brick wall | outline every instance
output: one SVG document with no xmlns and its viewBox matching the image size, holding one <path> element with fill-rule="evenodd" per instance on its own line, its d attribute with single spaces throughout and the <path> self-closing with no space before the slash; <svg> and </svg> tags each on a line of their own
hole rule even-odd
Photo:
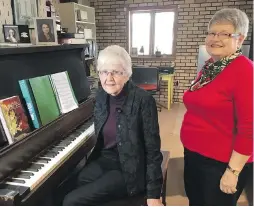
<svg viewBox="0 0 254 207">
<path fill-rule="evenodd" d="M 204 44 L 205 33 L 209 21 L 213 14 L 218 10 L 225 7 L 229 7 L 238 8 L 246 12 L 250 20 L 250 30 L 252 29 L 252 17 L 253 1 L 249 0 L 174 0 L 125 0 L 90 0 L 91 6 L 95 7 L 96 11 L 97 40 L 100 49 L 112 44 L 117 44 L 126 48 L 128 48 L 127 23 L 126 19 L 127 15 L 126 8 L 130 7 L 149 6 L 156 6 L 171 5 L 178 6 L 177 37 L 175 64 L 175 81 L 179 81 L 179 85 L 174 88 L 174 102 L 181 102 L 183 93 L 188 87 L 191 81 L 195 78 L 197 69 L 197 58 L 199 45 Z M 146 59 L 144 64 L 149 65 L 157 66 L 161 65 L 165 66 L 170 64 L 170 60 L 150 59 Z M 160 93 L 163 93 L 162 98 L 166 98 L 166 90 L 167 86 L 164 82 L 162 85 L 163 89 Z M 133 59 L 133 63 L 143 64 L 143 59 Z M 250 43 L 250 33 L 249 31 L 249 36 L 246 41 L 246 45 Z"/>
</svg>

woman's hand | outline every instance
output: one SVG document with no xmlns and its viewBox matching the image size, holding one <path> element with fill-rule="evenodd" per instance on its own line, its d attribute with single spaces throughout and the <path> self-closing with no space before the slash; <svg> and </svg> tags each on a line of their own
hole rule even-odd
<svg viewBox="0 0 254 207">
<path fill-rule="evenodd" d="M 238 182 L 238 176 L 233 174 L 233 173 L 228 170 L 226 170 L 220 181 L 220 187 L 221 191 L 227 194 L 233 194 L 237 191 L 236 187 Z"/>
<path fill-rule="evenodd" d="M 161 201 L 160 199 L 147 199 L 147 205 L 150 206 L 164 206 Z"/>
</svg>

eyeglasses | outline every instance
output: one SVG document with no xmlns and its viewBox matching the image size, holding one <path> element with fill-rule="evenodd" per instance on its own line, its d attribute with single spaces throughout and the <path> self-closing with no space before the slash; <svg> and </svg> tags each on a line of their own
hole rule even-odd
<svg viewBox="0 0 254 207">
<path fill-rule="evenodd" d="M 221 32 L 217 33 L 213 32 L 207 32 L 207 37 L 212 38 L 213 38 L 217 35 L 220 40 L 222 40 L 227 39 L 231 37 L 232 39 L 232 37 L 236 37 L 240 36 L 240 34 L 234 33 Z"/>
<path fill-rule="evenodd" d="M 102 70 L 98 72 L 99 74 L 99 75 L 107 77 L 105 76 L 108 76 L 109 72 L 112 76 L 116 77 L 117 76 L 122 76 L 126 73 L 122 71 L 111 70 L 113 71 Z"/>
</svg>

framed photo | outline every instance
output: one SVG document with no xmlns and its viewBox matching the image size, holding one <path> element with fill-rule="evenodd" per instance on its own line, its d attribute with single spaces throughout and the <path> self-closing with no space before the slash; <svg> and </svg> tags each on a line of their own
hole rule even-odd
<svg viewBox="0 0 254 207">
<path fill-rule="evenodd" d="M 35 33 L 35 37 L 36 43 L 37 44 L 49 45 L 58 44 L 57 32 L 56 27 L 56 22 L 55 18 L 34 18 Z"/>
<path fill-rule="evenodd" d="M 20 43 L 20 39 L 19 30 L 17 25 L 3 25 L 3 30 L 4 38 L 5 42 L 10 43 Z"/>
<path fill-rule="evenodd" d="M 30 34 L 29 28 L 28 25 L 18 25 L 19 34 L 20 38 L 20 43 L 31 43 Z"/>
<path fill-rule="evenodd" d="M 12 0 L 12 4 L 14 8 L 14 15 L 15 25 L 30 25 L 30 27 L 33 22 L 33 18 L 37 17 L 37 0 Z"/>
<path fill-rule="evenodd" d="M 131 56 L 134 57 L 138 57 L 138 48 L 136 48 L 132 47 L 131 50 Z"/>
</svg>

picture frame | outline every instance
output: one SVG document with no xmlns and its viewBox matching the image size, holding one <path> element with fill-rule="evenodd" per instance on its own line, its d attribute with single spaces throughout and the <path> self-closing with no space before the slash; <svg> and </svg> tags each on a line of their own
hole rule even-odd
<svg viewBox="0 0 254 207">
<path fill-rule="evenodd" d="M 132 47 L 131 50 L 131 57 L 138 57 L 138 48 L 134 47 Z"/>
<path fill-rule="evenodd" d="M 30 27 L 34 26 L 32 25 L 33 21 L 33 18 L 37 17 L 38 12 L 37 9 L 37 0 L 12 0 L 13 11 L 14 15 L 14 24 L 17 25 L 29 25 Z"/>
<path fill-rule="evenodd" d="M 20 43 L 20 37 L 19 30 L 17 25 L 6 25 L 8 24 L 4 25 L 3 26 L 4 41 L 7 43 L 16 44 Z"/>
<path fill-rule="evenodd" d="M 35 31 L 34 29 L 35 39 L 35 44 L 40 45 L 54 45 L 58 44 L 57 29 L 56 22 L 55 18 L 51 17 L 46 17 L 42 18 L 34 18 L 34 25 Z"/>
<path fill-rule="evenodd" d="M 30 44 L 31 42 L 29 27 L 28 25 L 18 25 L 19 34 L 20 38 L 20 43 L 23 44 Z"/>
</svg>

